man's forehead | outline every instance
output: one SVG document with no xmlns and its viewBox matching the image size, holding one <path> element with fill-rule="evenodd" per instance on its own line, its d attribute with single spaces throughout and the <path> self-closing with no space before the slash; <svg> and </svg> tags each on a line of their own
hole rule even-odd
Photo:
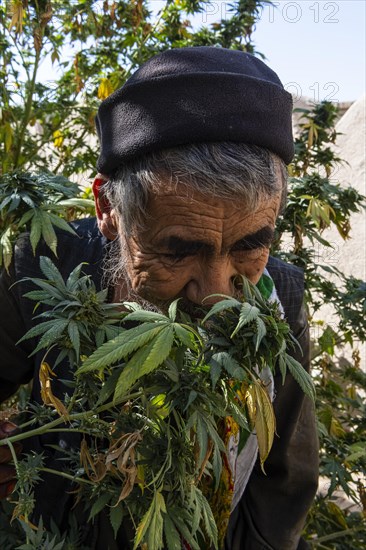
<svg viewBox="0 0 366 550">
<path fill-rule="evenodd" d="M 170 217 L 184 209 L 189 213 L 199 212 L 208 217 L 213 217 L 217 215 L 225 217 L 229 217 L 233 215 L 240 214 L 243 218 L 264 212 L 269 208 L 277 210 L 281 199 L 281 190 L 276 195 L 259 197 L 255 205 L 248 201 L 248 195 L 243 196 L 233 191 L 232 197 L 229 198 L 220 196 L 220 192 L 213 187 L 213 192 L 210 193 L 197 190 L 184 182 L 179 182 L 174 184 L 169 181 L 162 180 L 160 185 L 153 192 L 149 194 L 147 202 L 147 209 L 151 215 L 152 211 L 158 214 L 166 215 L 165 208 L 170 207 Z"/>
</svg>

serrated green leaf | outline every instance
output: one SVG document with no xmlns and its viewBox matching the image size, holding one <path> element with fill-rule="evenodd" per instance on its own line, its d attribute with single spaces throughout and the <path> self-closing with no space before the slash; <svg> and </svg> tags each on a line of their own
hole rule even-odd
<svg viewBox="0 0 366 550">
<path fill-rule="evenodd" d="M 292 356 L 286 353 L 285 358 L 286 364 L 288 369 L 294 378 L 300 386 L 304 393 L 310 397 L 313 402 L 315 402 L 315 389 L 313 381 L 311 377 L 299 362 L 295 360 Z"/>
<path fill-rule="evenodd" d="M 150 322 L 162 322 L 169 323 L 169 318 L 162 314 L 150 311 L 138 310 L 140 311 L 134 311 L 128 314 L 124 317 L 124 321 L 129 321 Z"/>
<path fill-rule="evenodd" d="M 58 228 L 75 236 L 77 236 L 77 234 L 67 221 L 60 217 L 50 212 L 49 211 L 48 216 L 52 225 Z"/>
<path fill-rule="evenodd" d="M 37 286 L 38 286 L 49 294 L 50 297 L 52 297 L 56 298 L 56 300 L 60 301 L 64 300 L 65 297 L 60 290 L 48 282 L 42 279 L 34 278 L 30 280 Z M 30 279 L 26 279 L 24 280 L 28 280 Z"/>
<path fill-rule="evenodd" d="M 116 506 L 111 507 L 109 515 L 110 521 L 114 534 L 115 540 L 117 537 L 117 535 L 120 528 L 121 527 L 124 515 L 123 507 L 120 505 Z"/>
<path fill-rule="evenodd" d="M 77 358 L 79 358 L 80 352 L 80 337 L 79 332 L 78 325 L 75 321 L 71 320 L 68 324 L 68 334 L 71 342 L 75 351 Z"/>
<path fill-rule="evenodd" d="M 208 447 L 208 435 L 207 426 L 200 413 L 197 413 L 196 427 L 196 434 L 198 446 L 199 447 L 198 464 L 199 468 L 200 468 L 206 455 Z"/>
<path fill-rule="evenodd" d="M 257 317 L 255 321 L 256 321 L 257 329 L 256 339 L 255 350 L 257 352 L 259 348 L 261 342 L 267 332 L 265 324 L 261 318 Z"/>
<path fill-rule="evenodd" d="M 184 409 L 184 413 L 194 401 L 197 397 L 198 394 L 197 393 L 195 390 L 191 390 L 189 394 L 187 403 Z"/>
<path fill-rule="evenodd" d="M 176 318 L 177 308 L 178 303 L 180 299 L 176 299 L 178 300 L 175 300 L 170 304 L 168 312 L 168 316 L 171 321 L 174 322 Z"/>
<path fill-rule="evenodd" d="M 228 374 L 234 378 L 236 377 L 235 374 L 241 372 L 239 364 L 236 360 L 232 355 L 225 351 L 214 353 L 209 361 L 209 365 L 211 365 L 216 361 L 221 367 L 225 369 Z"/>
<path fill-rule="evenodd" d="M 242 304 L 240 312 L 239 317 L 238 323 L 231 335 L 232 339 L 235 335 L 241 328 L 255 319 L 257 319 L 260 311 L 256 306 L 246 302 Z"/>
<path fill-rule="evenodd" d="M 57 256 L 57 237 L 55 231 L 53 227 L 48 213 L 40 210 L 41 220 L 41 228 L 42 236 L 45 242 L 52 252 Z"/>
<path fill-rule="evenodd" d="M 48 293 L 44 291 L 40 290 L 34 290 L 36 291 L 31 291 L 24 294 L 23 297 L 28 298 L 35 301 L 40 302 L 47 305 L 54 305 L 54 300 L 50 299 Z"/>
<path fill-rule="evenodd" d="M 142 305 L 136 302 L 132 302 L 124 301 L 122 304 L 125 310 L 133 312 L 134 311 L 144 311 Z"/>
<path fill-rule="evenodd" d="M 206 533 L 211 543 L 217 548 L 218 542 L 218 532 L 217 527 L 214 516 L 208 501 L 201 491 L 196 487 L 196 492 L 200 503 L 201 513 Z"/>
<path fill-rule="evenodd" d="M 159 333 L 144 346 L 137 351 L 123 369 L 118 381 L 113 399 L 116 403 L 123 398 L 127 390 L 138 380 L 144 375 L 152 372 L 161 365 L 163 361 L 167 358 L 171 350 L 174 341 L 173 330 L 171 326 L 160 327 Z"/>
<path fill-rule="evenodd" d="M 143 346 L 157 335 L 165 326 L 154 323 L 146 323 L 120 333 L 116 338 L 105 343 L 96 350 L 83 364 L 78 370 L 77 374 L 83 373 L 109 366 L 125 358 Z"/>
<path fill-rule="evenodd" d="M 210 372 L 212 389 L 214 390 L 215 387 L 220 377 L 222 369 L 221 365 L 216 361 L 212 361 L 214 362 L 209 363 L 210 368 Z"/>
<path fill-rule="evenodd" d="M 167 546 L 167 550 L 182 550 L 182 544 L 180 535 L 171 519 L 169 515 L 165 514 L 164 517 L 164 533 Z"/>
<path fill-rule="evenodd" d="M 10 196 L 6 196 L 8 197 L 5 197 L 3 201 L 0 204 L 0 211 L 5 209 L 5 207 L 9 204 L 12 199 L 12 197 Z"/>
<path fill-rule="evenodd" d="M 97 514 L 103 510 L 110 501 L 111 499 L 111 494 L 108 492 L 104 492 L 106 493 L 102 493 L 100 497 L 95 501 L 90 511 L 88 521 L 92 520 Z"/>
<path fill-rule="evenodd" d="M 190 349 L 194 349 L 196 347 L 196 343 L 195 338 L 192 332 L 183 327 L 179 324 L 177 323 L 173 323 L 172 325 L 176 336 L 181 343 L 185 346 Z"/>
<path fill-rule="evenodd" d="M 54 209 L 61 209 L 63 212 L 65 208 L 75 208 L 75 207 L 79 208 L 83 210 L 88 209 L 93 209 L 94 207 L 94 202 L 90 199 L 77 198 L 75 197 L 76 198 L 71 198 L 58 201 L 56 204 L 52 205 Z"/>
<path fill-rule="evenodd" d="M 162 534 L 163 532 L 163 521 L 160 510 L 159 506 L 160 502 L 157 497 L 158 493 L 156 492 L 153 497 L 151 504 L 148 510 L 143 517 L 136 530 L 133 550 L 136 550 L 143 540 L 145 540 L 145 535 L 148 535 L 148 531 L 150 530 L 152 522 L 154 522 L 154 527 L 156 527 L 156 516 L 159 515 L 161 519 L 161 533 L 156 533 L 161 536 L 161 546 L 155 546 L 155 540 L 152 534 L 152 546 L 149 545 L 150 541 L 148 536 L 148 547 L 158 550 L 162 548 L 163 540 Z"/>
<path fill-rule="evenodd" d="M 199 489 L 194 485 L 192 485 L 189 506 L 192 511 L 192 516 L 193 514 L 191 525 L 191 530 L 194 534 L 199 528 L 201 522 L 202 516 L 202 508 L 198 493 Z"/>
<path fill-rule="evenodd" d="M 97 403 L 97 407 L 98 406 L 104 403 L 112 395 L 115 390 L 118 379 L 120 375 L 120 369 L 114 369 L 110 375 L 106 379 L 101 389 Z"/>
<path fill-rule="evenodd" d="M 243 296 L 246 302 L 253 299 L 253 288 L 254 287 L 245 276 L 241 276 L 241 287 Z"/>
<path fill-rule="evenodd" d="M 20 193 L 23 202 L 29 206 L 32 209 L 36 208 L 36 206 L 32 198 L 27 194 L 23 192 Z"/>
<path fill-rule="evenodd" d="M 53 326 L 45 333 L 43 335 L 35 349 L 34 349 L 30 355 L 31 356 L 35 355 L 39 350 L 50 347 L 53 343 L 59 342 L 64 330 L 68 324 L 68 320 L 53 320 L 52 322 Z"/>
<path fill-rule="evenodd" d="M 60 272 L 50 258 L 46 256 L 40 256 L 40 268 L 42 272 L 48 280 L 56 284 L 62 291 L 66 290 L 65 282 Z"/>
<path fill-rule="evenodd" d="M 19 221 L 18 226 L 20 228 L 31 220 L 32 217 L 34 216 L 35 212 L 34 210 L 29 210 L 25 212 Z"/>
<path fill-rule="evenodd" d="M 99 329 L 95 332 L 94 339 L 96 348 L 99 348 L 106 340 L 105 336 L 106 336 L 105 330 Z"/>
<path fill-rule="evenodd" d="M 80 277 L 81 271 L 84 265 L 87 265 L 83 262 L 76 266 L 73 270 L 69 275 L 66 281 L 66 286 L 69 291 L 74 291 L 74 285 L 79 281 Z"/>
<path fill-rule="evenodd" d="M 163 537 L 163 513 L 166 513 L 165 501 L 163 495 L 159 490 L 156 495 L 156 501 L 155 510 L 150 524 L 147 530 L 147 534 L 146 539 L 148 548 L 159 550 L 162 550 L 164 546 Z"/>
<path fill-rule="evenodd" d="M 282 386 L 285 382 L 286 374 L 287 370 L 286 363 L 281 353 L 278 358 L 278 363 L 280 371 L 282 378 Z"/>
<path fill-rule="evenodd" d="M 32 247 L 33 253 L 34 255 L 38 244 L 41 237 L 42 231 L 42 219 L 39 210 L 36 210 L 33 216 L 31 221 L 30 236 L 30 242 Z"/>
<path fill-rule="evenodd" d="M 192 525 L 190 517 L 189 521 L 185 521 L 184 516 L 183 510 L 179 510 L 180 514 L 178 512 L 171 516 L 171 518 L 175 525 L 177 529 L 181 534 L 186 542 L 188 543 L 192 550 L 200 550 L 199 546 L 196 539 L 192 536 L 191 525 Z"/>
<path fill-rule="evenodd" d="M 3 263 L 6 270 L 8 271 L 11 263 L 13 252 L 13 248 L 11 240 L 12 233 L 11 230 L 11 226 L 0 236 L 0 265 Z"/>
<path fill-rule="evenodd" d="M 18 208 L 21 201 L 21 196 L 16 193 L 14 193 L 12 197 L 12 199 L 10 205 L 8 209 L 8 213 L 10 213 Z"/>
<path fill-rule="evenodd" d="M 233 298 L 229 298 L 220 301 L 214 304 L 204 318 L 203 317 L 202 323 L 204 323 L 211 317 L 227 309 L 229 309 L 237 307 L 241 304 L 240 303 L 239 301 Z"/>
<path fill-rule="evenodd" d="M 104 327 L 105 336 L 105 340 L 107 341 L 117 337 L 123 330 L 120 326 L 110 325 L 106 324 Z"/>
<path fill-rule="evenodd" d="M 54 326 L 54 320 L 50 320 L 48 321 L 42 322 L 31 328 L 17 343 L 18 344 L 23 341 L 32 338 L 36 337 L 46 332 L 51 328 Z"/>
</svg>

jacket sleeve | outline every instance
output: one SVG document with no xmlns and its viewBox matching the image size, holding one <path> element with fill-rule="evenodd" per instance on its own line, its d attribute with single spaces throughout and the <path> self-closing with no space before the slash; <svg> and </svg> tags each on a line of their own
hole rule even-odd
<svg viewBox="0 0 366 550">
<path fill-rule="evenodd" d="M 44 277 L 40 270 L 39 261 L 41 255 L 49 256 L 65 278 L 81 262 L 85 263 L 83 272 L 92 276 L 99 291 L 101 287 L 101 267 L 105 240 L 100 234 L 94 218 L 86 218 L 71 223 L 77 235 L 71 235 L 62 231 L 57 231 L 58 237 L 58 259 L 54 256 L 42 241 L 38 244 L 36 257 L 33 253 L 28 234 L 21 235 L 17 241 L 14 251 L 13 259 L 8 274 L 4 269 L 0 275 L 0 403 L 16 392 L 18 386 L 31 380 L 39 363 L 36 356 L 29 357 L 36 344 L 35 340 L 28 340 L 18 343 L 20 339 L 35 324 L 34 317 L 35 302 L 24 297 L 25 293 L 37 288 L 26 279 L 36 277 Z"/>
<path fill-rule="evenodd" d="M 276 436 L 269 456 L 265 464 L 265 476 L 257 462 L 243 496 L 230 520 L 226 548 L 232 550 L 294 550 L 308 547 L 300 538 L 307 514 L 316 492 L 318 480 L 318 441 L 315 423 L 315 413 L 313 403 L 303 392 L 292 376 L 288 373 L 283 386 L 280 374 L 275 374 L 276 395 L 273 403 L 276 417 Z M 309 372 L 309 330 L 305 309 L 302 303 L 303 291 L 303 282 L 301 274 L 293 272 L 288 275 L 279 273 L 279 277 L 271 270 L 286 316 L 303 352 L 295 350 L 291 353 Z"/>
<path fill-rule="evenodd" d="M 13 267 L 10 274 L 3 270 L 0 275 L 0 382 L 0 402 L 2 402 L 15 393 L 20 384 L 28 382 L 33 377 L 33 361 L 28 356 L 31 352 L 30 342 L 17 344 L 18 340 L 25 334 L 27 330 L 25 320 L 21 311 L 21 303 L 19 297 L 19 288 L 15 284 L 14 271 Z"/>
</svg>

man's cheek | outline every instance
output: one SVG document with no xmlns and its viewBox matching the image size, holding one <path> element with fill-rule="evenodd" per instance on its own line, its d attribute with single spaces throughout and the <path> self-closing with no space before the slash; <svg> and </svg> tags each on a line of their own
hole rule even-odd
<svg viewBox="0 0 366 550">
<path fill-rule="evenodd" d="M 159 261 L 151 259 L 136 263 L 132 266 L 130 274 L 131 284 L 134 291 L 142 297 L 147 298 L 155 296 L 160 299 L 169 299 L 175 296 L 180 290 L 181 283 L 179 275 L 176 272 Z"/>
</svg>

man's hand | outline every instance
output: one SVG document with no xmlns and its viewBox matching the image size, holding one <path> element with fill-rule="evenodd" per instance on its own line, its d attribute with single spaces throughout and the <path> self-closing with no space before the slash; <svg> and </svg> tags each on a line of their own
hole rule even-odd
<svg viewBox="0 0 366 550">
<path fill-rule="evenodd" d="M 11 494 L 14 489 L 16 482 L 16 474 L 14 466 L 9 464 L 12 460 L 11 452 L 8 446 L 0 446 L 0 499 L 5 498 Z M 4 421 L 0 423 L 0 439 L 4 439 L 16 434 L 17 426 L 9 421 Z M 21 452 L 21 443 L 14 443 L 14 448 L 17 454 Z"/>
</svg>

